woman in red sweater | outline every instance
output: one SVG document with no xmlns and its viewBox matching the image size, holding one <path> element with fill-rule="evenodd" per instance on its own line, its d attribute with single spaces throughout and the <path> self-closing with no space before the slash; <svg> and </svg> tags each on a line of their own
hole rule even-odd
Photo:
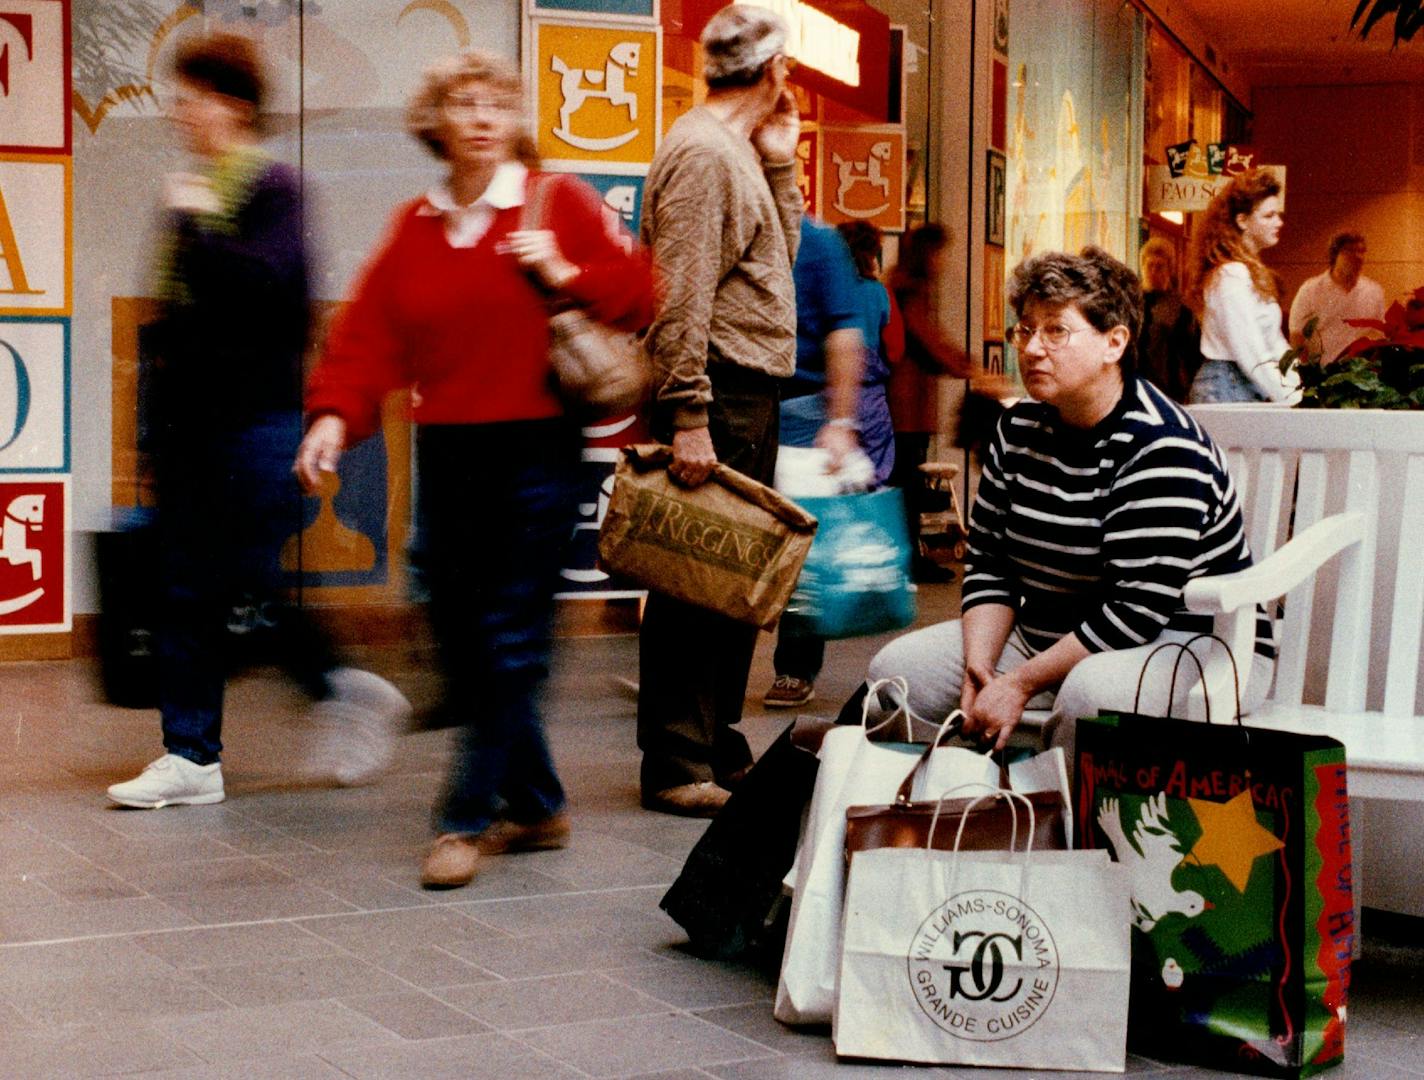
<svg viewBox="0 0 1424 1080">
<path fill-rule="evenodd" d="M 462 886 L 472 879 L 484 854 L 564 846 L 568 832 L 563 792 L 547 748 L 537 702 L 549 661 L 553 600 L 561 556 L 573 523 L 580 431 L 555 389 L 548 355 L 546 292 L 578 304 L 604 323 L 636 330 L 652 317 L 650 265 L 611 224 L 596 193 L 574 178 L 540 174 L 522 114 L 522 87 L 514 65 L 492 54 L 469 50 L 430 69 L 407 116 L 410 131 L 450 166 L 447 181 L 401 209 L 332 331 L 307 393 L 308 430 L 296 460 L 297 475 L 310 490 L 336 465 L 340 452 L 376 431 L 382 398 L 399 387 L 413 387 L 421 528 L 435 634 L 451 713 L 465 725 L 437 822 L 437 839 L 423 866 L 422 883 L 433 888 Z M 523 204 L 531 191 L 543 209 L 539 228 L 524 228 Z"/>
</svg>

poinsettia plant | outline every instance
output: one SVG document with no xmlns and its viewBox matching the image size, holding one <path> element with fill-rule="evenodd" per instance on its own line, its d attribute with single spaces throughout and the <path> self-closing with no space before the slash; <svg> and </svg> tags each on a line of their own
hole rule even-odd
<svg viewBox="0 0 1424 1080">
<path fill-rule="evenodd" d="M 1305 345 L 1286 351 L 1279 365 L 1283 374 L 1294 367 L 1300 375 L 1302 390 L 1301 408 L 1424 409 L 1424 287 L 1418 288 L 1406 303 L 1393 302 L 1383 320 L 1361 319 L 1346 320 L 1351 327 L 1375 332 L 1357 338 L 1334 360 L 1325 360 L 1319 352 L 1315 318 L 1304 326 Z"/>
</svg>

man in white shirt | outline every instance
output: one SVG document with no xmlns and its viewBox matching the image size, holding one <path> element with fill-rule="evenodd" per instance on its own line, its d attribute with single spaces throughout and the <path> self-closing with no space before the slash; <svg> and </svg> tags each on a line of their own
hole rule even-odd
<svg viewBox="0 0 1424 1080">
<path fill-rule="evenodd" d="M 1333 360 L 1349 345 L 1364 333 L 1361 329 L 1347 325 L 1346 320 L 1365 318 L 1383 320 L 1386 306 L 1383 289 L 1378 283 L 1362 274 L 1366 245 L 1363 235 L 1355 232 L 1340 232 L 1332 238 L 1329 248 L 1330 270 L 1307 280 L 1299 289 L 1292 304 L 1289 319 L 1291 345 L 1308 344 L 1312 353 L 1318 349 L 1323 360 Z M 1305 342 L 1305 326 L 1313 318 L 1318 318 L 1314 335 L 1309 342 Z"/>
</svg>

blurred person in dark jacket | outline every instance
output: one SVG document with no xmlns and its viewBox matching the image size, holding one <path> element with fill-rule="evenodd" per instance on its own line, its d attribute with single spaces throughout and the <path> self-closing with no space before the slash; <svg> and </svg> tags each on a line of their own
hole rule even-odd
<svg viewBox="0 0 1424 1080">
<path fill-rule="evenodd" d="M 153 334 L 156 367 L 147 404 L 158 512 L 162 596 L 157 631 L 159 709 L 166 752 L 133 779 L 108 788 L 110 799 L 135 809 L 221 802 L 225 796 L 220 761 L 229 615 L 235 599 L 253 596 L 279 636 L 278 656 L 316 705 L 316 768 L 345 784 L 371 781 L 388 763 L 409 705 L 393 685 L 370 673 L 341 666 L 327 638 L 285 599 L 278 558 L 282 543 L 302 529 L 301 500 L 289 467 L 301 435 L 301 365 L 310 330 L 310 300 L 299 175 L 260 149 L 258 119 L 265 90 L 260 58 L 248 38 L 218 34 L 185 43 L 176 54 L 174 120 L 197 167 L 167 178 L 165 230 L 157 268 L 161 313 Z"/>
<path fill-rule="evenodd" d="M 1143 289 L 1143 324 L 1137 344 L 1138 373 L 1151 381 L 1174 401 L 1185 405 L 1192 380 L 1201 362 L 1200 343 L 1200 328 L 1194 315 L 1179 294 L 1175 252 L 1168 241 L 1159 237 L 1148 241 L 1140 252 L 1141 278 Z"/>
</svg>

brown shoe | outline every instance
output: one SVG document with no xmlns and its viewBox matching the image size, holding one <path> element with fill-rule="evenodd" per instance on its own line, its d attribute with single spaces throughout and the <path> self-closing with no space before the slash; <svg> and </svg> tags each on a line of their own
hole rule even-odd
<svg viewBox="0 0 1424 1080">
<path fill-rule="evenodd" d="M 642 804 L 647 809 L 686 817 L 707 818 L 715 817 L 730 797 L 730 792 L 710 781 L 675 786 L 643 797 Z"/>
<path fill-rule="evenodd" d="M 788 675 L 777 675 L 763 699 L 763 705 L 768 708 L 794 708 L 808 703 L 815 698 L 814 687 L 811 681 Z"/>
<path fill-rule="evenodd" d="M 438 837 L 423 863 L 421 874 L 421 885 L 428 889 L 444 889 L 461 887 L 468 884 L 478 872 L 481 852 L 478 838 L 467 834 L 446 833 Z"/>
<path fill-rule="evenodd" d="M 530 823 L 521 823 L 505 820 L 497 821 L 477 839 L 481 854 L 492 855 L 524 851 L 561 849 L 566 847 L 570 833 L 570 826 L 567 814 L 557 813 L 541 821 Z"/>
</svg>

